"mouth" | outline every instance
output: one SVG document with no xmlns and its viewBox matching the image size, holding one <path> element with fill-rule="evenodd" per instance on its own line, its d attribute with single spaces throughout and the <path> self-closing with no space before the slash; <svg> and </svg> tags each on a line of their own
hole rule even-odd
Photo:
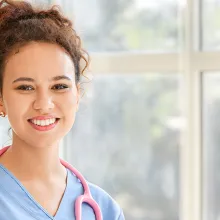
<svg viewBox="0 0 220 220">
<path fill-rule="evenodd" d="M 60 120 L 60 118 L 52 118 L 54 119 L 40 120 L 35 120 L 29 119 L 28 121 L 33 128 L 39 131 L 47 131 L 52 129 L 56 127 L 56 126 Z"/>
</svg>

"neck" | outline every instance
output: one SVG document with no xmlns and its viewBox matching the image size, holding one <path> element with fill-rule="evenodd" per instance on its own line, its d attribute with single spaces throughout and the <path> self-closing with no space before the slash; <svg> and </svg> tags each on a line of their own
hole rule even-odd
<svg viewBox="0 0 220 220">
<path fill-rule="evenodd" d="M 12 145 L 0 158 L 0 162 L 8 169 L 19 179 L 26 181 L 33 180 L 50 180 L 51 178 L 58 177 L 65 178 L 66 174 L 66 169 L 61 165 L 59 157 L 59 143 L 55 144 L 52 146 L 48 146 L 41 148 L 34 146 L 27 145 L 26 143 L 18 141 L 13 141 Z"/>
</svg>

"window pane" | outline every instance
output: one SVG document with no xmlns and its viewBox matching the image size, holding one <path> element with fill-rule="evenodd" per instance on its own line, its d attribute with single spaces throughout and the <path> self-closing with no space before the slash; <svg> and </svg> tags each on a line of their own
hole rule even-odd
<svg viewBox="0 0 220 220">
<path fill-rule="evenodd" d="M 219 146 L 220 140 L 220 119 L 219 115 L 220 111 L 220 72 L 216 73 L 208 73 L 204 74 L 203 78 L 204 84 L 203 111 L 204 111 L 203 118 L 204 124 L 203 131 L 204 149 L 203 148 L 204 169 L 204 220 L 215 220 L 220 219 L 220 208 L 219 210 L 220 202 L 220 187 L 219 189 L 220 181 L 220 175 L 219 171 L 220 163 L 220 150 Z"/>
<path fill-rule="evenodd" d="M 203 23 L 202 33 L 203 37 L 203 42 L 202 42 L 204 51 L 205 50 L 220 50 L 220 5 L 220 1 L 218 0 L 202 0 L 203 2 L 203 13 L 202 17 Z"/>
<path fill-rule="evenodd" d="M 4 118 L 0 117 L 0 148 L 2 148 L 3 147 L 11 144 L 11 133 L 8 132 L 8 131 L 10 127 L 9 123 L 6 116 L 6 118 Z"/>
<path fill-rule="evenodd" d="M 75 124 L 69 135 L 64 140 L 65 158 L 85 175 L 89 181 L 96 183 L 107 191 L 119 202 L 125 213 L 126 220 L 178 220 L 179 184 L 179 149 L 181 122 L 178 105 L 178 90 L 180 78 L 175 74 L 166 74 L 138 75 L 134 75 L 96 75 L 88 90 L 88 94 L 83 98 L 84 102 L 77 114 Z"/>
<path fill-rule="evenodd" d="M 64 0 L 66 1 L 58 0 L 52 1 L 62 5 L 62 7 L 65 11 L 75 22 L 78 31 L 80 32 L 86 48 L 90 51 L 98 52 L 125 51 L 132 51 L 136 50 L 152 52 L 165 52 L 176 51 L 178 47 L 178 0 L 162 0 L 158 1 L 146 0 L 96 0 Z"/>
</svg>

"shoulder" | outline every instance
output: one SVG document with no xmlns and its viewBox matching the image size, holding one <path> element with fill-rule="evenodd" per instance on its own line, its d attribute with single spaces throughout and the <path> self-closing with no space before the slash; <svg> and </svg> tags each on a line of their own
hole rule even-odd
<svg viewBox="0 0 220 220">
<path fill-rule="evenodd" d="M 122 211 L 120 207 L 116 201 L 104 190 L 98 186 L 94 184 L 87 181 L 88 184 L 92 195 L 94 199 L 99 205 L 102 211 L 103 217 L 103 219 L 109 219 L 120 220 L 124 220 L 124 216 Z"/>
</svg>

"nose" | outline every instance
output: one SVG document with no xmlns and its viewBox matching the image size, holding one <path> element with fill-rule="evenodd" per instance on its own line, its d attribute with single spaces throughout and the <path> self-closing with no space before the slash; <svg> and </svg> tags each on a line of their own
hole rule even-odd
<svg viewBox="0 0 220 220">
<path fill-rule="evenodd" d="M 54 110 L 54 106 L 52 94 L 51 94 L 47 92 L 38 92 L 35 99 L 33 106 L 35 110 L 39 111 L 41 114 L 45 114 L 50 113 L 53 108 Z"/>
</svg>

